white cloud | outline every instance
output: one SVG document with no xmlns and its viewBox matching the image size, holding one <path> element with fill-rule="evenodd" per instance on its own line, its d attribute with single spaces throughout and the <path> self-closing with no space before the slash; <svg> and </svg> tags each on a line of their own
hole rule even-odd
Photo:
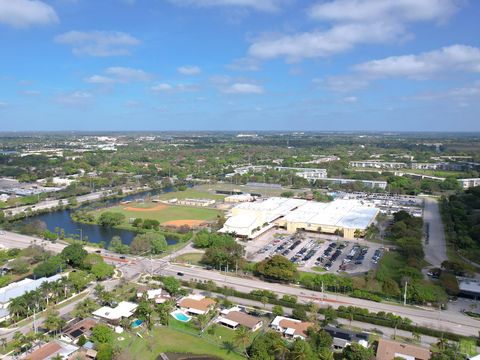
<svg viewBox="0 0 480 360">
<path fill-rule="evenodd" d="M 168 0 L 173 4 L 181 6 L 207 7 L 224 6 L 240 7 L 249 8 L 260 11 L 272 12 L 279 10 L 279 3 L 284 2 L 277 0 Z"/>
<path fill-rule="evenodd" d="M 201 69 L 197 66 L 183 66 L 178 68 L 177 69 L 177 70 L 180 74 L 185 75 L 197 75 L 201 73 Z"/>
<path fill-rule="evenodd" d="M 55 37 L 55 41 L 62 44 L 71 45 L 73 53 L 76 55 L 85 55 L 97 57 L 102 57 L 128 55 L 130 52 L 131 47 L 139 45 L 141 42 L 130 34 L 122 32 L 110 31 L 91 31 L 87 32 L 79 31 L 69 31 Z"/>
<path fill-rule="evenodd" d="M 247 83 L 234 83 L 223 89 L 222 92 L 230 94 L 259 94 L 264 93 L 264 89 L 260 86 L 255 84 Z"/>
<path fill-rule="evenodd" d="M 38 0 L 0 0 L 0 23 L 17 28 L 25 28 L 38 25 L 48 25 L 58 23 L 59 21 L 58 17 L 55 11 L 50 5 Z"/>
<path fill-rule="evenodd" d="M 373 78 L 399 77 L 402 78 L 426 78 L 439 73 L 448 72 L 480 72 L 480 48 L 464 45 L 457 44 L 436 50 L 413 55 L 392 56 L 382 59 L 369 61 L 355 66 L 354 70 Z"/>
<path fill-rule="evenodd" d="M 5 108 L 9 105 L 5 102 L 0 101 L 0 109 Z"/>
<path fill-rule="evenodd" d="M 348 92 L 365 88 L 374 80 L 389 78 L 395 78 L 417 80 L 429 79 L 450 74 L 463 72 L 466 73 L 480 73 L 480 48 L 460 44 L 456 44 L 435 50 L 421 53 L 395 56 L 369 61 L 353 66 L 352 73 L 344 75 L 330 76 L 320 80 L 316 79 L 315 82 L 334 91 L 343 92 Z"/>
<path fill-rule="evenodd" d="M 100 75 L 96 74 L 91 76 L 84 79 L 85 82 L 93 84 L 102 85 L 106 85 L 118 83 L 145 82 L 152 79 L 152 75 L 140 69 L 131 68 L 125 67 L 110 67 L 105 70 L 105 75 Z"/>
<path fill-rule="evenodd" d="M 480 82 L 475 82 L 475 83 L 462 87 L 458 87 L 447 90 L 446 91 L 421 93 L 411 97 L 407 97 L 406 99 L 423 100 L 427 101 L 440 100 L 453 100 L 459 104 L 468 103 L 472 101 L 478 102 L 480 99 Z"/>
<path fill-rule="evenodd" d="M 197 85 L 191 84 L 174 84 L 164 83 L 160 83 L 151 87 L 150 86 L 150 90 L 154 92 L 191 92 L 198 91 L 199 89 Z"/>
<path fill-rule="evenodd" d="M 169 91 L 173 89 L 173 86 L 167 83 L 161 83 L 156 85 L 155 85 L 150 88 L 150 90 L 155 91 L 153 92 L 158 92 Z"/>
<path fill-rule="evenodd" d="M 328 2 L 324 2 L 309 8 L 308 15 L 313 19 L 332 22 L 332 26 L 326 30 L 313 30 L 301 33 L 287 34 L 268 39 L 261 39 L 253 42 L 248 51 L 251 57 L 263 60 L 280 57 L 284 57 L 289 61 L 299 61 L 305 58 L 327 57 L 348 51 L 359 45 L 366 44 L 379 44 L 397 42 L 408 39 L 413 35 L 408 32 L 407 25 L 412 22 L 429 21 L 441 22 L 449 18 L 458 8 L 456 0 L 336 0 Z"/>
<path fill-rule="evenodd" d="M 355 96 L 347 96 L 349 97 L 345 97 L 341 99 L 341 102 L 346 103 L 356 103 L 358 100 L 359 99 Z"/>
<path fill-rule="evenodd" d="M 347 51 L 351 49 L 356 45 L 361 44 L 383 43 L 394 40 L 400 36 L 403 32 L 403 28 L 397 24 L 393 23 L 383 23 L 379 22 L 368 24 L 344 24 L 336 26 L 327 31 L 322 31 L 308 32 L 280 37 L 275 39 L 263 40 L 253 43 L 249 49 L 249 55 L 261 59 L 267 59 L 285 56 L 289 62 L 298 61 L 304 58 L 326 57 Z"/>
<path fill-rule="evenodd" d="M 41 92 L 36 90 L 25 90 L 21 91 L 21 94 L 28 96 L 37 96 L 41 94 Z"/>
<path fill-rule="evenodd" d="M 120 82 L 124 83 L 129 82 L 140 82 L 147 81 L 151 79 L 151 75 L 140 69 L 131 68 L 125 67 L 110 67 L 105 70 L 106 74 L 114 78 L 116 82 Z"/>
<path fill-rule="evenodd" d="M 322 3 L 312 6 L 309 12 L 310 17 L 321 20 L 352 22 L 369 22 L 376 21 L 380 19 L 390 19 L 401 22 L 406 22 L 436 20 L 445 20 L 458 10 L 458 5 L 452 0 L 338 0 L 329 2 Z"/>
<path fill-rule="evenodd" d="M 94 84 L 110 84 L 115 82 L 115 79 L 100 75 L 94 75 L 84 79 L 85 81 L 86 82 Z"/>
<path fill-rule="evenodd" d="M 54 99 L 54 101 L 60 104 L 65 106 L 80 107 L 84 107 L 90 104 L 93 99 L 93 95 L 91 93 L 83 91 L 73 91 L 75 92 L 58 94 Z"/>
</svg>

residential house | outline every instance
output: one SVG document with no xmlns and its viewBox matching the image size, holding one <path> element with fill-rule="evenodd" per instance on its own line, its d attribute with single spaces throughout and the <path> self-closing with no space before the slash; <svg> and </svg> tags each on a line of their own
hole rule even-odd
<svg viewBox="0 0 480 360">
<path fill-rule="evenodd" d="M 365 333 L 361 333 L 353 331 L 347 329 L 343 329 L 331 326 L 325 326 L 323 329 L 332 336 L 333 340 L 333 344 L 334 348 L 338 349 L 342 349 L 349 345 L 353 343 L 357 343 L 365 347 L 368 347 L 369 334 Z"/>
<path fill-rule="evenodd" d="M 185 311 L 191 315 L 198 315 L 205 314 L 215 307 L 216 302 L 213 299 L 205 297 L 196 293 L 195 295 L 190 295 L 182 298 L 177 302 L 178 307 Z"/>
<path fill-rule="evenodd" d="M 83 335 L 84 337 L 89 338 L 91 334 L 92 329 L 98 322 L 98 320 L 91 318 L 87 318 L 68 325 L 63 332 L 61 336 L 61 340 L 68 342 L 77 343 L 78 339 Z"/>
<path fill-rule="evenodd" d="M 234 308 L 222 310 L 221 314 L 216 321 L 223 325 L 231 328 L 236 329 L 241 326 L 245 327 L 251 331 L 254 332 L 262 327 L 263 323 L 261 319 L 255 316 L 248 314 L 237 307 L 232 307 Z"/>
<path fill-rule="evenodd" d="M 42 345 L 37 348 L 27 354 L 24 354 L 20 356 L 21 359 L 34 360 L 48 360 L 60 356 L 65 359 L 77 352 L 79 348 L 76 345 L 68 344 L 58 340 L 54 340 Z"/>
<path fill-rule="evenodd" d="M 409 344 L 402 343 L 395 341 L 384 339 L 380 339 L 378 343 L 376 358 L 378 360 L 395 360 L 399 359 L 412 360 L 429 360 L 431 356 L 430 350 L 420 346 Z"/>
<path fill-rule="evenodd" d="M 113 325 L 119 325 L 121 318 L 130 318 L 133 314 L 138 306 L 139 305 L 134 303 L 122 301 L 114 308 L 107 306 L 102 307 L 99 309 L 93 312 L 94 317 L 105 320 L 109 323 Z"/>
<path fill-rule="evenodd" d="M 294 339 L 299 338 L 303 340 L 307 339 L 307 329 L 315 324 L 308 322 L 302 322 L 302 321 L 281 316 L 277 316 L 270 325 L 270 327 L 283 334 L 285 337 Z"/>
</svg>

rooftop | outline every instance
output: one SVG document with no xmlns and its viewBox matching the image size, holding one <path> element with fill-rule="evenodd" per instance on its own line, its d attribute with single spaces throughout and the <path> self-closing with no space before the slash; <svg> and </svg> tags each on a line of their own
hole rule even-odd
<svg viewBox="0 0 480 360">
<path fill-rule="evenodd" d="M 93 311 L 93 315 L 99 317 L 104 318 L 110 320 L 118 320 L 123 317 L 123 318 L 127 318 L 132 316 L 138 305 L 130 302 L 122 301 L 114 308 L 107 306 L 102 307 L 94 312 Z"/>
<path fill-rule="evenodd" d="M 392 340 L 380 339 L 378 344 L 376 360 L 392 360 L 398 358 L 403 358 L 407 360 L 429 360 L 431 355 L 429 350 L 425 348 L 416 345 L 400 343 Z"/>
</svg>

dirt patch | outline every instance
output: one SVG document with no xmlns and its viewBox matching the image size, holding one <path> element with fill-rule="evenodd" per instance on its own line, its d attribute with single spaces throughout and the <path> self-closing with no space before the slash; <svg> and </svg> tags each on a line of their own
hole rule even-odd
<svg viewBox="0 0 480 360">
<path fill-rule="evenodd" d="M 124 207 L 123 206 L 123 210 L 127 211 L 140 212 L 152 212 L 156 211 L 163 210 L 168 207 L 165 205 L 160 204 L 150 208 L 140 208 L 132 206 Z"/>
<path fill-rule="evenodd" d="M 193 227 L 198 226 L 205 222 L 204 220 L 173 220 L 171 221 L 167 221 L 162 223 L 163 226 L 172 226 L 177 227 L 186 226 Z"/>
</svg>

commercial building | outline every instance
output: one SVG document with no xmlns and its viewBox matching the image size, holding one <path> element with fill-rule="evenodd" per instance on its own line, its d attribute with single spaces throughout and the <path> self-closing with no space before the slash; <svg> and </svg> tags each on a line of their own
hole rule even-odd
<svg viewBox="0 0 480 360">
<path fill-rule="evenodd" d="M 360 161 L 350 161 L 349 163 L 350 167 L 361 168 L 365 168 L 386 169 L 397 169 L 406 168 L 408 167 L 407 163 L 401 162 L 390 162 L 374 160 L 364 160 Z"/>
<path fill-rule="evenodd" d="M 338 200 L 328 203 L 322 203 L 311 201 L 273 197 L 266 200 L 240 204 L 231 209 L 231 213 L 220 232 L 235 234 L 242 237 L 253 238 L 275 226 L 286 228 L 288 232 L 293 233 L 299 230 L 336 234 L 343 233 L 344 238 L 351 239 L 357 237 L 373 222 L 379 211 L 376 207 L 362 205 L 358 200 Z"/>
<path fill-rule="evenodd" d="M 381 338 L 378 343 L 376 358 L 378 360 L 394 360 L 398 359 L 413 360 L 429 360 L 431 356 L 430 350 L 416 345 L 402 343 L 390 340 L 388 340 Z"/>
<path fill-rule="evenodd" d="M 371 188 L 386 189 L 387 185 L 387 181 L 369 180 L 348 179 L 338 178 L 323 178 L 318 180 L 326 182 L 343 185 L 347 184 L 360 183 L 365 186 L 369 188 Z"/>
<path fill-rule="evenodd" d="M 480 281 L 475 279 L 458 277 L 457 276 L 459 288 L 459 295 L 467 297 L 476 299 L 480 299 Z"/>
<path fill-rule="evenodd" d="M 480 178 L 467 178 L 463 179 L 458 179 L 459 182 L 463 189 L 467 189 L 473 187 L 480 186 Z"/>
<path fill-rule="evenodd" d="M 58 274 L 47 278 L 43 277 L 35 280 L 27 278 L 22 280 L 18 282 L 12 283 L 0 289 L 0 321 L 6 320 L 10 314 L 8 308 L 9 303 L 13 299 L 21 296 L 30 291 L 36 290 L 45 282 L 54 282 L 61 279 L 62 275 Z"/>
<path fill-rule="evenodd" d="M 187 199 L 182 199 L 177 201 L 177 204 L 187 206 L 206 207 L 210 206 L 215 204 L 215 200 L 209 199 L 197 199 L 185 198 Z"/>
<path fill-rule="evenodd" d="M 250 194 L 233 194 L 235 195 L 231 195 L 224 198 L 224 202 L 229 203 L 233 203 L 250 202 L 254 200 L 255 198 Z"/>
</svg>

